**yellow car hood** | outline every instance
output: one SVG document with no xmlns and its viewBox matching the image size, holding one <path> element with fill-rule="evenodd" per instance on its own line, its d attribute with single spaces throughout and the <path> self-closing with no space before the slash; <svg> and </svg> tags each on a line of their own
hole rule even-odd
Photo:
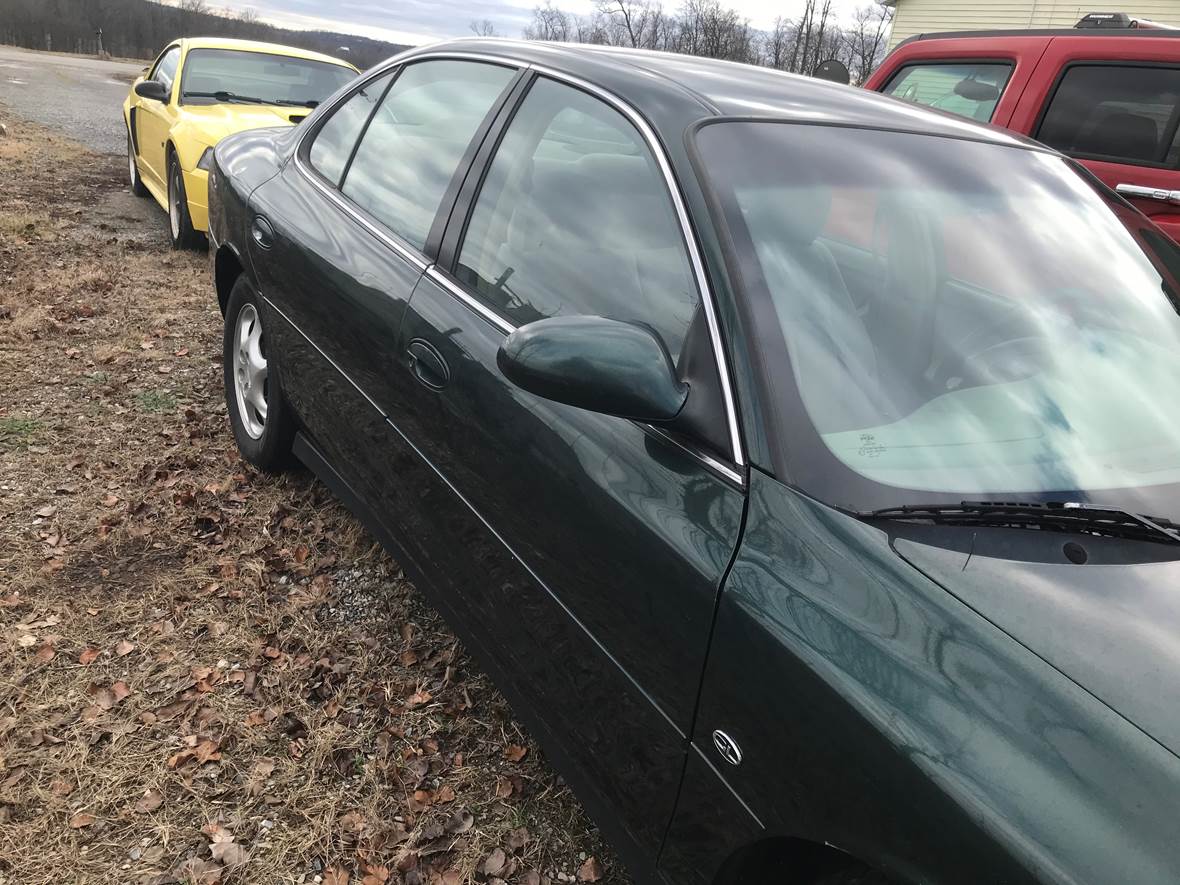
<svg viewBox="0 0 1180 885">
<path fill-rule="evenodd" d="M 181 108 L 181 123 L 188 131 L 189 137 L 202 142 L 206 146 L 213 146 L 226 136 L 246 130 L 279 126 L 289 126 L 311 112 L 310 108 L 286 106 L 240 105 L 217 104 L 213 105 L 187 105 Z"/>
</svg>

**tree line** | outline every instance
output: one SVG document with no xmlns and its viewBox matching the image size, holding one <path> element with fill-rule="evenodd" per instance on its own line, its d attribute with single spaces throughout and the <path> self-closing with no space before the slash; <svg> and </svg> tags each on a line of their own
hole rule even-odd
<svg viewBox="0 0 1180 885">
<path fill-rule="evenodd" d="M 242 38 L 290 45 L 345 58 L 363 70 L 407 47 L 401 45 L 343 33 L 286 29 L 262 22 L 252 8 L 233 15 L 212 10 L 204 0 L 180 0 L 176 4 L 159 0 L 0 0 L 0 42 L 32 49 L 54 50 L 140 59 L 153 59 L 168 41 L 184 36 L 214 36 Z"/>
<path fill-rule="evenodd" d="M 769 31 L 758 29 L 733 9 L 716 0 L 686 0 L 677 12 L 667 12 L 658 0 L 599 0 L 594 11 L 588 15 L 571 14 L 549 1 L 535 8 L 532 22 L 523 30 L 525 39 L 585 43 L 660 50 L 763 65 L 782 70 L 810 74 L 821 62 L 835 58 L 846 64 L 855 83 L 863 83 L 884 56 L 894 9 L 873 3 L 858 8 L 849 22 L 840 22 L 832 10 L 832 0 L 807 0 L 799 17 L 778 17 Z M 487 33 L 483 23 L 472 23 L 472 31 Z"/>
</svg>

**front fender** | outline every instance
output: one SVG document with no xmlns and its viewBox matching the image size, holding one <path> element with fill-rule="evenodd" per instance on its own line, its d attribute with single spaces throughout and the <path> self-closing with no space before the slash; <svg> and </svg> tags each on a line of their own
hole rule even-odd
<svg viewBox="0 0 1180 885">
<path fill-rule="evenodd" d="M 738 849 L 723 822 L 712 831 L 708 812 L 739 796 L 749 823 L 743 835 L 832 845 L 904 881 L 941 885 L 971 885 L 1174 881 L 1180 858 L 1174 823 L 1180 816 L 1180 761 L 1090 694 L 902 560 L 883 531 L 812 501 L 753 470 L 747 528 L 720 605 L 693 742 L 706 761 L 681 795 L 717 797 L 679 806 L 662 862 L 668 871 L 715 870 Z M 740 745 L 744 756 L 737 767 L 722 760 L 711 745 L 713 729 L 721 729 Z"/>
</svg>

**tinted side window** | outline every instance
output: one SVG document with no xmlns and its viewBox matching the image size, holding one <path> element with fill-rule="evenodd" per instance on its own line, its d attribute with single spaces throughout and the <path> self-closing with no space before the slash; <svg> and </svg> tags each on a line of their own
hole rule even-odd
<svg viewBox="0 0 1180 885">
<path fill-rule="evenodd" d="M 536 81 L 505 134 L 473 210 L 459 257 L 456 275 L 494 309 L 518 325 L 554 315 L 596 315 L 648 324 L 660 334 L 672 355 L 678 354 L 699 300 L 679 225 L 664 179 L 639 132 L 617 111 L 579 90 L 543 79 Z"/>
<path fill-rule="evenodd" d="M 393 76 L 389 73 L 369 83 L 355 93 L 333 111 L 331 116 L 316 134 L 309 153 L 309 161 L 318 172 L 334 184 L 339 184 L 348 161 L 365 125 Z"/>
<path fill-rule="evenodd" d="M 1176 166 L 1180 153 L 1175 143 L 1177 124 L 1180 119 L 1180 69 L 1107 65 L 1077 65 L 1067 70 L 1049 104 L 1036 137 L 1041 141 L 1064 152 L 1085 157 L 1097 157 L 1137 164 Z"/>
<path fill-rule="evenodd" d="M 369 124 L 343 183 L 343 192 L 408 241 L 421 249 L 446 189 L 477 129 L 516 71 L 497 65 L 460 61 L 429 61 L 407 66 L 394 82 Z"/>
<path fill-rule="evenodd" d="M 1012 71 L 1012 64 L 998 62 L 994 63 L 929 63 L 908 65 L 899 70 L 884 89 L 883 93 L 919 104 L 951 112 L 983 122 L 990 121 Z"/>
<path fill-rule="evenodd" d="M 175 78 L 180 56 L 180 47 L 171 47 L 160 59 L 156 66 L 151 78 L 163 84 L 170 90 Z"/>
</svg>

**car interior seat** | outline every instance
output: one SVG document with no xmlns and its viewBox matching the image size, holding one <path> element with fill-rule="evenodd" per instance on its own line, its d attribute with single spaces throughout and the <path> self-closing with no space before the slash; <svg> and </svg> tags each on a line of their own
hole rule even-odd
<svg viewBox="0 0 1180 885">
<path fill-rule="evenodd" d="M 738 194 L 738 203 L 751 234 L 758 259 L 785 336 L 794 371 L 808 411 L 821 434 L 881 424 L 881 400 L 877 358 L 872 341 L 830 250 L 819 238 L 831 212 L 832 194 L 829 187 L 814 185 L 804 187 L 751 189 Z"/>
</svg>

